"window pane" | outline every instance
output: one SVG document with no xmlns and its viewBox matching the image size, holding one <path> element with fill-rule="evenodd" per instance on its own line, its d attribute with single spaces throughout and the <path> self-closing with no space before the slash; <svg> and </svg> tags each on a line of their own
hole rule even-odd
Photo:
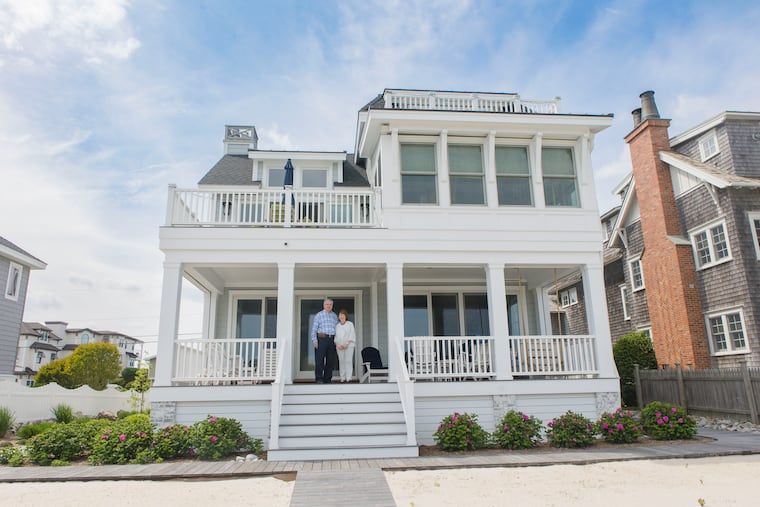
<svg viewBox="0 0 760 507">
<path fill-rule="evenodd" d="M 468 173 L 469 174 L 483 174 L 483 170 L 481 146 L 448 145 L 449 167 L 450 174 Z"/>
<path fill-rule="evenodd" d="M 451 204 L 484 204 L 485 202 L 483 183 L 483 177 L 451 176 L 450 181 Z"/>
<path fill-rule="evenodd" d="M 488 313 L 488 302 L 486 294 L 479 294 L 475 295 L 464 295 L 464 302 L 465 336 L 490 336 L 490 329 Z"/>
<path fill-rule="evenodd" d="M 402 177 L 402 202 L 406 204 L 415 203 L 435 204 L 437 200 L 435 176 L 415 175 L 404 174 Z"/>
<path fill-rule="evenodd" d="M 760 250 L 760 219 L 754 219 L 753 222 L 755 233 L 755 237 L 757 241 L 757 245 Z"/>
<path fill-rule="evenodd" d="M 267 298 L 265 301 L 266 312 L 265 313 L 265 323 L 264 338 L 276 338 L 277 322 L 277 298 Z"/>
<path fill-rule="evenodd" d="M 722 259 L 728 257 L 729 253 L 723 225 L 720 225 L 712 228 L 711 232 L 714 249 L 716 257 L 716 260 Z"/>
<path fill-rule="evenodd" d="M 415 172 L 418 173 L 435 173 L 435 145 L 429 144 L 401 144 L 401 169 L 403 173 Z"/>
<path fill-rule="evenodd" d="M 711 333 L 713 338 L 714 346 L 715 351 L 718 352 L 727 350 L 727 345 L 721 316 L 714 318 L 709 319 Z"/>
<path fill-rule="evenodd" d="M 460 332 L 457 300 L 458 298 L 456 294 L 440 294 L 432 296 L 433 336 L 458 336 Z"/>
<path fill-rule="evenodd" d="M 262 311 L 262 304 L 261 300 L 238 300 L 237 309 L 237 329 L 236 338 L 261 338 Z"/>
<path fill-rule="evenodd" d="M 744 349 L 746 345 L 740 314 L 736 313 L 737 314 L 730 314 L 726 316 L 728 330 L 731 338 L 731 342 L 733 349 Z"/>
<path fill-rule="evenodd" d="M 544 185 L 545 201 L 547 206 L 577 206 L 578 204 L 576 187 L 574 179 L 556 178 L 544 179 Z"/>
<path fill-rule="evenodd" d="M 409 295 L 403 297 L 404 305 L 404 336 L 429 336 L 428 320 L 427 299 L 427 295 Z"/>
<path fill-rule="evenodd" d="M 526 177 L 506 177 L 502 176 L 497 178 L 497 187 L 499 204 L 504 205 L 532 205 L 532 197 L 530 179 Z"/>
<path fill-rule="evenodd" d="M 284 187 L 284 169 L 270 168 L 268 171 L 268 185 L 271 187 Z"/>
<path fill-rule="evenodd" d="M 304 170 L 302 174 L 302 186 L 308 188 L 325 188 L 327 185 L 327 170 Z"/>
<path fill-rule="evenodd" d="M 496 147 L 495 154 L 496 174 L 505 175 L 529 175 L 529 169 L 527 151 L 526 147 Z"/>
<path fill-rule="evenodd" d="M 571 149 L 567 148 L 542 148 L 542 166 L 544 175 L 553 176 L 574 176 L 575 174 Z"/>
<path fill-rule="evenodd" d="M 523 333 L 521 329 L 520 315 L 517 295 L 508 294 L 506 298 L 507 300 L 508 322 L 508 332 L 510 336 L 521 336 Z"/>
<path fill-rule="evenodd" d="M 697 260 L 700 267 L 711 262 L 711 257 L 709 248 L 709 244 L 706 232 L 701 232 L 695 235 L 695 246 L 697 253 Z"/>
</svg>

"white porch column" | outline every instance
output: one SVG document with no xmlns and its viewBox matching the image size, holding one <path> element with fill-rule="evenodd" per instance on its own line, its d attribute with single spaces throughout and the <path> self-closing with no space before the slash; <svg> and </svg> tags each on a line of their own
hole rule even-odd
<svg viewBox="0 0 760 507">
<path fill-rule="evenodd" d="M 489 264 L 486 266 L 490 333 L 495 338 L 494 345 L 494 367 L 497 380 L 512 380 L 510 353 L 507 342 L 508 332 L 508 320 L 504 271 L 504 264 Z"/>
<path fill-rule="evenodd" d="M 159 387 L 166 386 L 171 386 L 173 371 L 175 344 L 177 337 L 182 285 L 182 277 L 183 269 L 181 263 L 164 263 L 163 281 L 156 360 L 156 371 L 154 385 Z"/>
<path fill-rule="evenodd" d="M 403 263 L 388 263 L 386 267 L 387 293 L 387 321 L 388 339 L 389 343 L 387 349 L 390 353 L 393 349 L 390 345 L 390 340 L 401 340 L 404 335 L 403 292 Z M 395 379 L 397 374 L 398 369 L 402 367 L 394 354 L 389 354 L 387 361 L 389 368 L 389 379 Z"/>
<path fill-rule="evenodd" d="M 585 265 L 582 269 L 583 286 L 589 334 L 596 337 L 597 361 L 597 366 L 599 370 L 599 376 L 603 378 L 618 377 L 618 375 L 613 356 L 604 282 L 603 265 L 601 263 L 592 265 Z"/>
<path fill-rule="evenodd" d="M 293 337 L 294 333 L 294 271 L 295 263 L 278 263 L 278 284 L 277 317 L 277 347 L 279 351 L 285 350 L 289 351 L 288 356 L 279 361 L 283 369 L 281 377 L 283 383 L 289 384 L 292 383 L 292 359 L 295 345 Z"/>
<path fill-rule="evenodd" d="M 216 333 L 216 316 L 219 294 L 215 289 L 203 290 L 204 304 L 204 309 L 202 329 L 202 339 L 212 339 L 217 338 Z"/>
<path fill-rule="evenodd" d="M 489 131 L 485 147 L 485 152 L 484 156 L 485 166 L 486 194 L 486 201 L 489 208 L 499 208 L 498 195 L 497 180 L 495 164 L 495 131 Z"/>
</svg>

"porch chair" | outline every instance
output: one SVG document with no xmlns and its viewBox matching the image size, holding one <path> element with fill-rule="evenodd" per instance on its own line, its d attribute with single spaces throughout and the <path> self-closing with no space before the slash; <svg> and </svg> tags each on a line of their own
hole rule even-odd
<svg viewBox="0 0 760 507">
<path fill-rule="evenodd" d="M 388 380 L 388 367 L 383 365 L 379 350 L 373 347 L 366 347 L 361 350 L 363 372 L 362 370 L 360 378 L 360 382 L 363 383 L 366 381 L 371 384 L 373 378 L 376 380 Z"/>
</svg>

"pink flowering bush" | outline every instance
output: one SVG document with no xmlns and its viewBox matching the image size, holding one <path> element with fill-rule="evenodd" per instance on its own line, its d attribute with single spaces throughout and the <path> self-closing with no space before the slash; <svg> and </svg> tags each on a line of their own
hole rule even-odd
<svg viewBox="0 0 760 507">
<path fill-rule="evenodd" d="M 541 439 L 542 428 L 543 422 L 536 418 L 517 411 L 511 410 L 504 415 L 492 434 L 493 441 L 500 447 L 506 449 L 522 449 L 535 447 Z"/>
<path fill-rule="evenodd" d="M 143 414 L 127 416 L 123 419 L 119 419 L 106 426 L 94 440 L 88 461 L 95 465 L 137 463 L 149 463 L 155 461 L 155 456 L 152 451 L 153 429 L 148 416 Z"/>
<path fill-rule="evenodd" d="M 195 454 L 200 460 L 218 460 L 236 452 L 245 452 L 260 453 L 263 448 L 263 441 L 259 439 L 253 439 L 246 433 L 242 429 L 240 422 L 234 419 L 213 416 L 209 415 L 206 419 L 195 423 L 192 427 L 190 441 Z"/>
<path fill-rule="evenodd" d="M 632 443 L 637 441 L 643 434 L 643 427 L 631 411 L 625 411 L 620 408 L 611 413 L 604 413 L 596 424 L 598 434 L 607 441 L 613 443 Z"/>
<path fill-rule="evenodd" d="M 696 420 L 692 417 L 688 415 L 684 407 L 661 402 L 652 402 L 643 408 L 641 419 L 645 432 L 653 438 L 659 440 L 664 440 L 687 439 L 692 438 L 697 432 L 697 427 Z"/>
<path fill-rule="evenodd" d="M 476 414 L 461 413 L 456 412 L 445 417 L 439 425 L 434 435 L 435 441 L 439 448 L 448 451 L 472 450 L 484 447 L 488 444 L 489 434 L 478 423 Z"/>
<path fill-rule="evenodd" d="M 546 436 L 550 444 L 555 447 L 568 448 L 589 447 L 594 442 L 596 434 L 596 426 L 587 418 L 580 414 L 577 414 L 568 410 L 565 414 L 554 419 L 547 424 Z"/>
<path fill-rule="evenodd" d="M 191 443 L 191 427 L 181 424 L 174 424 L 172 425 L 167 425 L 155 431 L 152 445 L 155 453 L 158 460 L 191 457 L 195 455 Z"/>
</svg>

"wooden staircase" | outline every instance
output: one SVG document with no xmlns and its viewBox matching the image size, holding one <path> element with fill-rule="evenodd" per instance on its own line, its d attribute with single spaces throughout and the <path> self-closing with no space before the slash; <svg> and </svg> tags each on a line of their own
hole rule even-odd
<svg viewBox="0 0 760 507">
<path fill-rule="evenodd" d="M 418 456 L 418 446 L 407 444 L 407 431 L 398 389 L 395 383 L 361 384 L 349 384 L 333 383 L 324 385 L 314 384 L 291 384 L 284 386 L 279 432 L 279 448 L 268 450 L 268 461 L 321 460 L 364 458 L 409 457 Z"/>
</svg>

